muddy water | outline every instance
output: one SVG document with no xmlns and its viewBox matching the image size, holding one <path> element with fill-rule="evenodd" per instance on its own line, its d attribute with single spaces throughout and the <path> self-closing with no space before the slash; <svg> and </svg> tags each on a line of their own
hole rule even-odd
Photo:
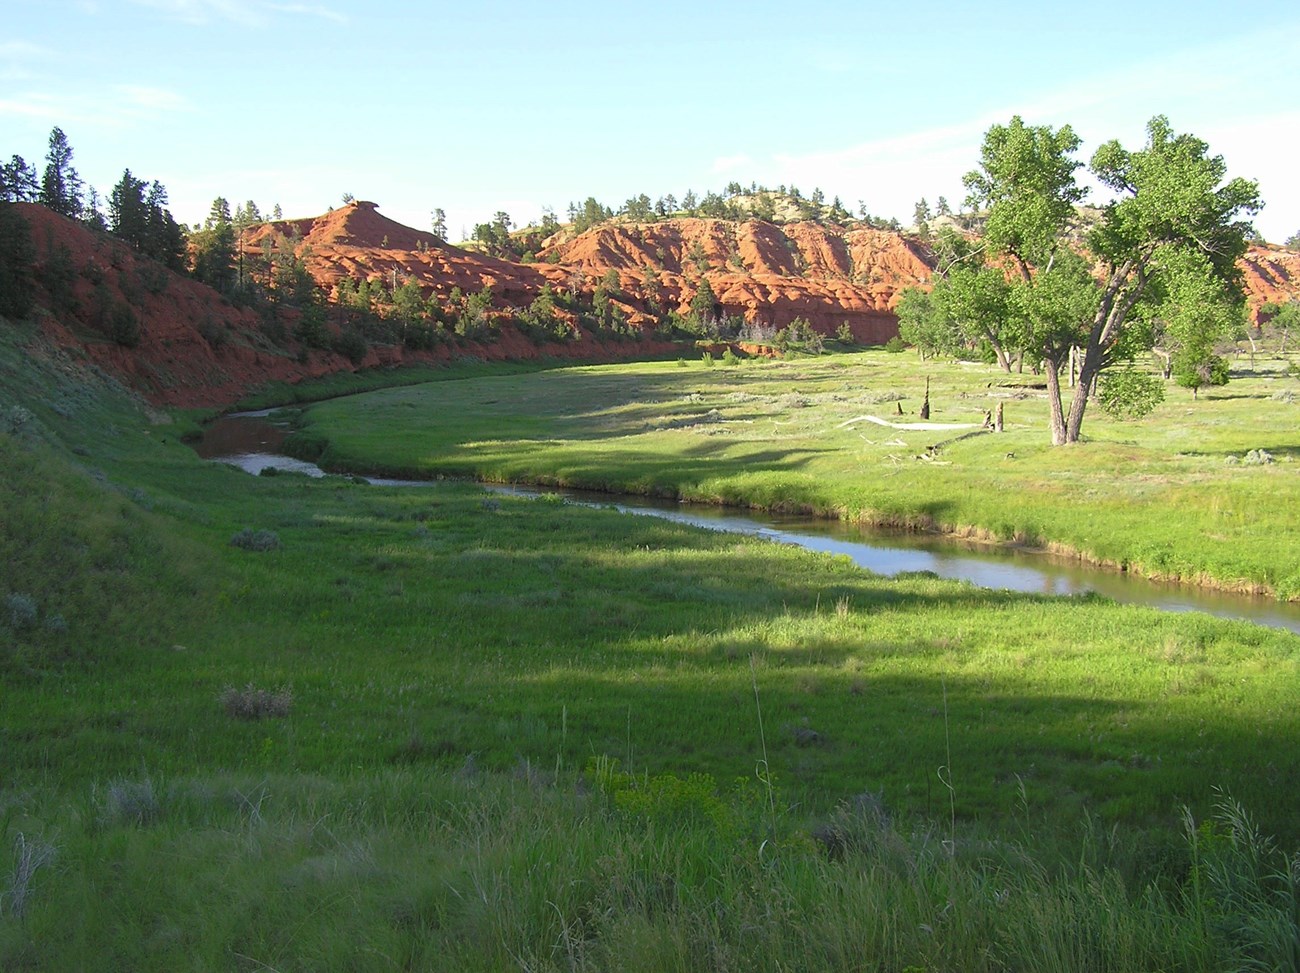
<svg viewBox="0 0 1300 973">
<path fill-rule="evenodd" d="M 256 412 L 239 413 L 216 420 L 205 429 L 204 438 L 193 446 L 200 457 L 234 465 L 256 476 L 264 469 L 271 468 L 302 473 L 315 477 L 322 477 L 326 475 L 317 465 L 282 455 L 278 452 L 289 432 L 286 427 L 270 422 L 267 418 L 272 410 L 264 410 Z"/>
<path fill-rule="evenodd" d="M 967 545 L 937 536 L 876 530 L 811 517 L 747 512 L 742 516 L 729 509 L 626 496 L 514 486 L 485 485 L 486 489 L 511 495 L 534 496 L 559 493 L 571 502 L 616 509 L 629 514 L 654 516 L 716 530 L 753 535 L 822 552 L 848 556 L 855 564 L 886 577 L 909 572 L 931 572 L 940 577 L 966 581 L 986 588 L 1054 595 L 1098 594 L 1118 601 L 1173 611 L 1199 611 L 1300 633 L 1300 605 L 1190 586 L 1159 583 L 1121 573 L 1081 565 L 1077 561 L 1024 550 Z M 256 475 L 269 467 L 316 476 L 326 475 L 318 466 L 277 454 L 287 432 L 265 419 L 267 412 L 230 416 L 213 423 L 196 449 L 202 457 L 229 463 Z M 430 488 L 433 482 L 371 479 L 375 485 Z"/>
</svg>

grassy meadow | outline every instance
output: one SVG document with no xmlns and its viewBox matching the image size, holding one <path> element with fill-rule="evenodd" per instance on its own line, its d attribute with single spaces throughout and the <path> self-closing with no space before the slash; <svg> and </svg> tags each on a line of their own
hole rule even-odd
<svg viewBox="0 0 1300 973">
<path fill-rule="evenodd" d="M 142 408 L 104 378 L 9 326 L 0 349 L 0 969 L 933 970 L 1210 970 L 1289 962 L 1299 941 L 1291 851 L 1300 846 L 1297 636 L 1244 623 L 1073 599 L 993 592 L 923 576 L 879 579 L 840 558 L 559 501 L 491 495 L 466 482 L 383 489 L 342 477 L 252 476 L 198 459 L 183 441 L 195 420 Z M 1265 553 L 1287 549 L 1282 513 L 1295 478 L 1284 427 L 1257 398 L 1275 384 L 1258 377 L 1133 427 L 1096 422 L 1094 444 L 1054 454 L 1033 397 L 1007 400 L 1009 432 L 957 442 L 924 461 L 925 436 L 843 421 L 914 406 L 926 372 L 937 422 L 981 416 L 994 373 L 878 355 L 706 368 L 700 361 L 465 375 L 310 406 L 299 418 L 299 444 L 346 468 L 616 487 L 775 506 L 791 503 L 850 516 L 976 525 L 1000 536 L 1046 537 L 1122 561 L 1135 539 L 1112 525 L 1104 551 L 1083 545 L 1090 494 L 1117 525 L 1149 509 L 1170 552 L 1204 574 L 1276 583 Z M 1279 457 L 1272 467 L 1229 466 L 1223 457 L 1262 446 Z M 1194 519 L 1213 520 L 1231 552 L 1194 544 Z M 1183 437 L 1171 430 L 1187 406 L 1206 422 Z"/>
<path fill-rule="evenodd" d="M 709 367 L 702 360 L 558 369 L 527 375 L 432 383 L 316 404 L 301 414 L 299 448 L 329 468 L 421 477 L 448 475 L 650 494 L 770 509 L 800 509 L 867 523 L 935 527 L 989 538 L 1064 549 L 1145 575 L 1300 597 L 1300 479 L 1295 462 L 1300 453 L 1300 383 L 1277 361 L 1259 361 L 1225 387 L 1192 395 L 1172 386 L 1165 403 L 1148 419 L 1122 424 L 1093 406 L 1084 426 L 1089 442 L 1067 450 L 1050 447 L 1042 379 L 975 363 L 920 361 L 914 356 L 871 353 Z M 969 430 L 905 430 L 873 424 L 864 415 L 902 424 L 916 423 L 928 381 L 933 423 L 979 424 L 1002 404 L 1007 431 L 963 438 Z M 1266 465 L 1236 462 L 1260 448 L 1276 460 Z"/>
</svg>

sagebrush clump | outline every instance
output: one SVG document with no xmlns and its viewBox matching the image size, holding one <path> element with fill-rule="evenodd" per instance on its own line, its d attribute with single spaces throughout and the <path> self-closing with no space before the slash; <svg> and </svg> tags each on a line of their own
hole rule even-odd
<svg viewBox="0 0 1300 973">
<path fill-rule="evenodd" d="M 246 527 L 232 536 L 229 544 L 241 549 L 258 552 L 274 551 L 280 549 L 280 539 L 275 532 L 267 530 L 255 530 Z"/>
<path fill-rule="evenodd" d="M 109 825 L 130 825 L 143 826 L 155 822 L 161 815 L 161 803 L 151 780 L 147 777 L 141 780 L 116 779 L 109 784 L 105 792 L 101 809 L 101 820 Z"/>
<path fill-rule="evenodd" d="M 227 714 L 233 718 L 245 720 L 256 720 L 287 716 L 292 706 L 293 696 L 291 689 L 284 687 L 273 691 L 258 688 L 251 683 L 241 689 L 229 686 L 222 690 L 219 696 L 219 702 Z"/>
<path fill-rule="evenodd" d="M 10 593 L 5 600 L 5 614 L 9 627 L 15 631 L 19 631 L 35 625 L 38 615 L 38 610 L 35 600 L 29 595 L 18 593 Z"/>
</svg>

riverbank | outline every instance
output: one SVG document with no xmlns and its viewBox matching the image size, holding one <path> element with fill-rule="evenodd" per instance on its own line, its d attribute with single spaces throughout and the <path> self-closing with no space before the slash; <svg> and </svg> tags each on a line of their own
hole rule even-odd
<svg viewBox="0 0 1300 973">
<path fill-rule="evenodd" d="M 925 572 L 986 587 L 1047 594 L 1098 593 L 1124 603 L 1177 611 L 1204 611 L 1219 617 L 1241 619 L 1300 633 L 1300 606 L 1265 598 L 1224 593 L 1213 587 L 1154 582 L 1119 571 L 1089 570 L 1081 560 L 1010 542 L 983 542 L 977 537 L 885 529 L 796 513 L 780 514 L 643 497 L 520 484 L 483 484 L 494 492 L 551 500 L 556 499 L 627 513 L 663 517 L 676 522 L 753 536 L 850 558 L 858 566 L 890 578 L 904 572 Z M 201 457 L 231 464 L 253 475 L 283 471 L 323 477 L 329 474 L 315 464 L 279 453 L 289 431 L 286 424 L 273 422 L 266 410 L 223 417 L 206 427 L 204 439 L 193 444 Z M 447 481 L 366 477 L 371 483 L 433 489 Z"/>
<path fill-rule="evenodd" d="M 1089 417 L 1089 442 L 1064 449 L 1046 445 L 1046 404 L 1029 376 L 1007 376 L 981 365 L 914 361 L 910 357 L 875 352 L 784 362 L 749 362 L 729 368 L 689 362 L 564 369 L 527 376 L 487 376 L 464 383 L 439 383 L 314 405 L 296 417 L 299 445 L 327 468 L 396 477 L 450 476 L 645 495 L 759 510 L 800 511 L 873 526 L 933 531 L 996 545 L 1019 545 L 1136 575 L 1288 600 L 1300 599 L 1300 477 L 1295 476 L 1297 406 L 1283 395 L 1295 380 L 1262 364 L 1217 396 L 1168 403 L 1141 423 L 1117 423 L 1098 413 Z M 928 378 L 932 418 L 945 424 L 978 423 L 1001 402 L 1008 431 L 957 439 L 950 430 L 910 429 Z M 843 425 L 863 413 L 897 418 L 896 427 Z"/>
</svg>

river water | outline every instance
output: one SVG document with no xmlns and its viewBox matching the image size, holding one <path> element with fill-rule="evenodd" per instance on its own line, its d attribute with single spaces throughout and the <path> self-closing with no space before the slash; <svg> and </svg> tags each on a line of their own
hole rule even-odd
<svg viewBox="0 0 1300 973">
<path fill-rule="evenodd" d="M 908 572 L 931 572 L 940 577 L 966 581 L 986 588 L 1054 595 L 1074 595 L 1092 592 L 1118 601 L 1173 611 L 1199 611 L 1300 633 L 1300 605 L 1193 586 L 1160 583 L 1118 572 L 1085 566 L 1074 560 L 1021 549 L 967 544 L 940 536 L 879 530 L 814 517 L 745 511 L 647 498 L 518 486 L 484 485 L 485 490 L 524 497 L 559 493 L 571 502 L 661 518 L 711 529 L 752 535 L 821 552 L 848 556 L 855 564 L 886 577 Z M 227 416 L 211 424 L 196 449 L 200 456 L 234 465 L 254 475 L 270 467 L 319 477 L 327 475 L 318 466 L 277 453 L 287 432 L 266 419 L 271 410 Z M 437 482 L 366 478 L 374 485 L 429 488 Z"/>
</svg>

